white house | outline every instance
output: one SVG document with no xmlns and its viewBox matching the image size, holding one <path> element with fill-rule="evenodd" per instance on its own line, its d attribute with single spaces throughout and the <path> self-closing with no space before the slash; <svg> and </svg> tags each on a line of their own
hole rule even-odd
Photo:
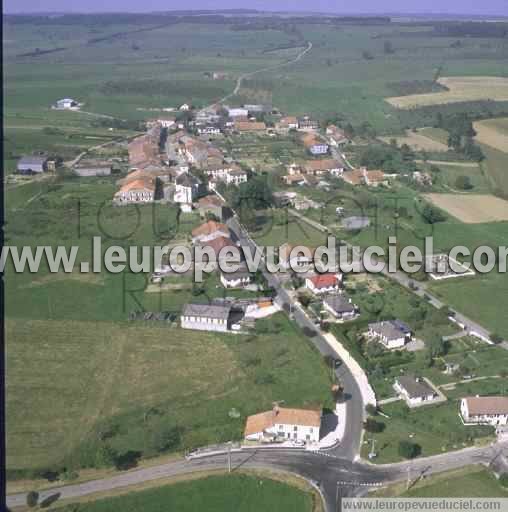
<svg viewBox="0 0 508 512">
<path fill-rule="evenodd" d="M 144 203 L 152 202 L 154 200 L 155 190 L 155 185 L 152 180 L 136 179 L 128 182 L 121 187 L 119 191 L 115 193 L 114 201 L 119 204 Z"/>
<path fill-rule="evenodd" d="M 327 295 L 323 300 L 323 305 L 324 309 L 336 318 L 339 322 L 343 322 L 353 320 L 359 315 L 359 311 L 356 305 L 352 303 L 350 298 L 342 294 Z"/>
<path fill-rule="evenodd" d="M 73 99 L 69 98 L 63 98 L 65 99 L 61 99 L 56 102 L 55 107 L 57 109 L 75 109 L 79 108 L 79 103 Z"/>
<path fill-rule="evenodd" d="M 231 306 L 225 306 L 205 304 L 188 304 L 184 306 L 180 319 L 182 328 L 197 330 L 227 332 L 229 329 L 229 318 Z"/>
<path fill-rule="evenodd" d="M 307 277 L 305 280 L 305 287 L 317 295 L 321 294 L 334 292 L 339 290 L 341 279 L 341 275 L 333 273 L 326 273 L 324 274 L 318 274 L 312 277 Z"/>
<path fill-rule="evenodd" d="M 433 402 L 439 398 L 439 396 L 435 389 L 424 379 L 419 377 L 405 376 L 400 376 L 395 381 L 393 386 L 395 390 L 406 402 L 409 407 L 414 407 Z"/>
<path fill-rule="evenodd" d="M 199 180 L 193 176 L 187 173 L 183 173 L 176 178 L 174 201 L 178 203 L 191 204 L 196 198 L 198 196 L 200 184 Z"/>
<path fill-rule="evenodd" d="M 21 174 L 40 173 L 46 172 L 48 169 L 48 158 L 45 156 L 23 156 L 17 163 L 17 172 Z"/>
<path fill-rule="evenodd" d="M 411 340 L 412 336 L 411 329 L 404 323 L 399 320 L 391 320 L 387 321 L 383 321 L 369 324 L 368 337 L 375 338 L 387 348 L 390 349 L 396 349 L 404 347 L 406 343 Z"/>
<path fill-rule="evenodd" d="M 501 426 L 508 425 L 508 396 L 494 396 L 478 397 L 472 397 L 462 398 L 460 406 L 460 414 L 465 424 L 484 424 L 494 426 Z"/>
<path fill-rule="evenodd" d="M 244 108 L 227 108 L 228 116 L 232 118 L 239 117 L 248 117 L 249 112 L 248 109 Z"/>
<path fill-rule="evenodd" d="M 298 441 L 308 443 L 315 443 L 319 442 L 320 429 L 321 425 L 321 411 L 274 407 L 272 410 L 253 415 L 247 418 L 244 434 L 245 440 L 258 441 Z"/>
<path fill-rule="evenodd" d="M 301 267 L 312 264 L 314 256 L 315 249 L 302 246 L 294 246 L 288 243 L 285 243 L 279 247 L 278 256 L 279 254 L 279 263 L 282 268 L 286 269 Z M 296 249 L 297 247 L 306 249 L 305 252 Z"/>
<path fill-rule="evenodd" d="M 186 103 L 182 104 L 179 108 L 180 111 L 189 111 L 190 109 L 190 105 Z"/>
<path fill-rule="evenodd" d="M 232 272 L 227 273 L 223 272 L 220 273 L 220 280 L 224 288 L 236 288 L 243 287 L 249 284 L 251 280 L 251 276 L 247 269 L 239 269 L 238 271 Z"/>
</svg>

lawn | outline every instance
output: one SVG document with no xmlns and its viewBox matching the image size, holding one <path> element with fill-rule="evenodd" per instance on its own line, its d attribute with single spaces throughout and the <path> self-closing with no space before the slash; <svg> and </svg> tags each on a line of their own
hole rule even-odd
<svg viewBox="0 0 508 512">
<path fill-rule="evenodd" d="M 310 512 L 314 510 L 313 501 L 317 498 L 307 489 L 298 488 L 287 483 L 260 476 L 243 474 L 231 474 L 233 475 L 214 476 L 176 483 L 158 488 L 129 493 L 125 495 L 79 504 L 79 512 L 114 512 L 120 510 L 127 512 L 133 511 L 154 512 L 173 510 L 180 512 L 200 512 L 204 510 L 208 512 L 252 512 L 258 510 L 276 510 L 280 512 Z M 58 510 L 68 512 L 75 510 L 75 505 L 69 505 Z"/>
<path fill-rule="evenodd" d="M 6 328 L 7 407 L 7 468 L 14 469 L 53 467 L 65 463 L 73 467 L 94 466 L 96 453 L 104 443 L 119 453 L 131 451 L 148 456 L 157 454 L 160 448 L 156 440 L 162 429 L 174 428 L 179 430 L 179 439 L 171 446 L 171 450 L 181 450 L 241 437 L 246 415 L 272 408 L 273 400 L 284 400 L 287 406 L 330 405 L 329 381 L 324 363 L 299 330 L 281 313 L 269 320 L 270 330 L 258 335 L 224 335 L 183 330 L 163 324 L 35 320 L 8 318 Z M 230 417 L 229 413 L 234 407 L 240 416 Z"/>
<path fill-rule="evenodd" d="M 379 416 L 375 419 L 385 424 L 385 430 L 380 433 L 366 435 L 362 450 L 362 456 L 367 457 L 371 447 L 370 439 L 375 438 L 375 450 L 378 456 L 373 460 L 378 464 L 396 462 L 403 459 L 398 453 L 399 442 L 404 440 L 418 444 L 421 448 L 421 456 L 424 457 L 441 453 L 446 451 L 457 450 L 478 442 L 484 442 L 493 438 L 494 429 L 490 427 L 476 426 L 465 427 L 460 420 L 458 413 L 458 402 L 454 400 L 449 400 L 442 404 L 425 406 L 411 410 L 402 402 L 397 402 L 385 405 L 380 410 L 390 418 Z"/>
<path fill-rule="evenodd" d="M 422 498 L 465 498 L 463 497 L 481 498 L 508 497 L 508 489 L 505 489 L 500 486 L 495 476 L 485 467 L 479 465 L 477 466 L 469 466 L 456 470 L 435 475 L 427 476 L 425 479 L 417 481 L 408 491 L 405 484 L 397 484 L 375 492 L 375 495 L 381 497 L 391 497 L 396 496 Z"/>
</svg>

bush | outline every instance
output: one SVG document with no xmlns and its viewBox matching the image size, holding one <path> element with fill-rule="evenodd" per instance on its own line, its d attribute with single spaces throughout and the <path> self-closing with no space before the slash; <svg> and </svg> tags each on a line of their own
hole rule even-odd
<svg viewBox="0 0 508 512">
<path fill-rule="evenodd" d="M 371 418 L 368 418 L 365 422 L 364 427 L 367 432 L 372 433 L 379 433 L 384 431 L 386 427 L 384 423 L 376 421 Z"/>
<path fill-rule="evenodd" d="M 496 344 L 502 343 L 501 342 L 505 339 L 500 334 L 496 333 L 492 333 L 490 336 L 491 341 Z"/>
<path fill-rule="evenodd" d="M 407 441 L 400 441 L 399 443 L 398 452 L 401 457 L 408 459 L 412 459 L 418 456 L 421 452 L 421 448 L 418 444 Z"/>
<path fill-rule="evenodd" d="M 367 404 L 365 408 L 366 411 L 368 415 L 372 416 L 376 416 L 378 414 L 378 410 L 376 406 L 372 404 Z"/>
<path fill-rule="evenodd" d="M 39 497 L 39 493 L 35 491 L 31 491 L 27 493 L 26 501 L 27 505 L 29 508 L 33 508 L 37 505 Z"/>
<path fill-rule="evenodd" d="M 499 481 L 500 485 L 506 488 L 508 488 L 508 473 L 504 473 L 500 476 Z"/>
</svg>

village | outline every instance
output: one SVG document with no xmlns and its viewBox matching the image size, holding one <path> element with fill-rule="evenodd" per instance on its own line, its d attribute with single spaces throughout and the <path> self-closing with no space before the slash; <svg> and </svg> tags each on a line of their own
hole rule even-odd
<svg viewBox="0 0 508 512">
<path fill-rule="evenodd" d="M 312 191 L 330 192 L 332 182 L 355 188 L 389 188 L 400 175 L 352 165 L 343 150 L 353 142 L 348 132 L 334 124 L 324 125 L 308 115 L 299 117 L 283 114 L 269 106 L 252 104 L 234 107 L 218 104 L 199 110 L 186 103 L 145 121 L 146 132 L 124 142 L 124 157 L 111 159 L 86 155 L 71 162 L 71 171 L 80 178 L 118 176 L 118 190 L 110 200 L 116 206 L 157 204 L 177 205 L 182 215 L 198 213 L 203 223 L 191 231 L 190 246 L 212 249 L 218 263 L 226 248 L 241 246 L 240 236 L 229 224 L 236 214 L 230 199 L 244 191 L 250 182 L 263 176 L 264 168 L 255 157 L 257 144 L 270 139 L 288 145 L 284 174 L 278 176 L 269 208 L 288 210 L 308 223 L 320 226 L 312 212 L 323 208 L 323 203 L 312 198 Z M 284 301 L 263 276 L 251 274 L 244 261 L 238 270 L 228 273 L 216 268 L 224 295 L 203 302 L 203 297 L 184 305 L 180 311 L 179 324 L 181 328 L 226 333 L 239 336 L 256 330 L 256 322 L 285 310 Z M 247 418 L 244 435 L 246 444 L 304 446 L 313 450 L 340 444 L 345 428 L 345 409 L 341 383 L 336 381 L 332 390 L 337 401 L 337 409 L 324 416 L 321 410 L 291 409 L 274 404 L 273 410 L 261 412 Z M 315 326 L 338 343 L 330 332 L 330 326 L 352 324 L 363 318 L 365 304 L 357 304 L 349 293 L 351 283 L 348 276 L 337 270 L 332 273 L 308 272 L 297 276 L 291 272 L 280 281 L 294 303 Z M 389 316 L 374 322 L 369 321 L 359 335 L 365 351 L 392 353 L 412 353 L 424 350 L 430 341 L 417 336 L 407 321 Z M 417 372 L 393 377 L 390 386 L 393 396 L 379 400 L 366 398 L 375 411 L 379 405 L 401 400 L 411 408 L 443 403 L 448 399 L 443 389 Z M 457 413 L 463 425 L 488 425 L 503 434 L 508 431 L 508 396 L 463 396 Z M 55 173 L 64 164 L 56 155 L 25 155 L 17 163 L 18 175 L 29 176 Z M 288 270 L 295 265 L 310 263 L 307 257 L 293 251 L 295 244 L 306 245 L 311 255 L 316 249 L 303 238 L 293 243 L 280 243 L 277 252 L 279 263 Z M 347 207 L 334 205 L 332 215 L 345 231 L 360 231 L 370 224 L 369 216 L 347 214 Z M 434 255 L 435 265 L 445 265 L 446 269 L 431 275 L 432 279 L 445 279 L 464 275 L 450 272 L 445 255 Z M 150 276 L 151 286 L 162 287 L 172 270 L 164 264 Z M 73 98 L 56 101 L 54 109 L 75 110 L 81 107 Z M 432 179 L 428 173 L 415 172 L 411 179 L 427 185 Z M 365 378 L 364 398 L 376 395 Z M 443 371 L 459 375 L 459 366 L 449 364 Z M 335 370 L 345 363 L 336 357 L 330 363 Z M 247 141 L 248 154 L 242 148 L 242 141 Z M 451 326 L 455 320 L 451 315 L 447 321 Z M 368 458 L 377 456 L 373 448 Z M 243 294 L 231 295 L 241 289 Z"/>
</svg>

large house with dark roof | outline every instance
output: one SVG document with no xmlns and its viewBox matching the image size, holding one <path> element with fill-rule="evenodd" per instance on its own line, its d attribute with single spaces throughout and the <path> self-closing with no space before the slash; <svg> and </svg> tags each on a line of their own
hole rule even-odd
<svg viewBox="0 0 508 512">
<path fill-rule="evenodd" d="M 403 348 L 407 342 L 411 340 L 412 334 L 410 327 L 400 320 L 389 320 L 369 324 L 368 336 L 377 340 L 388 349 L 396 349 Z"/>
<path fill-rule="evenodd" d="M 396 379 L 393 387 L 398 394 L 404 399 L 409 407 L 415 407 L 434 402 L 440 398 L 435 388 L 425 379 L 421 377 L 405 376 L 401 376 Z"/>
<path fill-rule="evenodd" d="M 343 294 L 332 294 L 324 297 L 323 304 L 324 309 L 332 315 L 337 321 L 342 322 L 353 320 L 358 316 L 359 312 L 358 307 L 354 304 L 350 298 Z"/>
</svg>

